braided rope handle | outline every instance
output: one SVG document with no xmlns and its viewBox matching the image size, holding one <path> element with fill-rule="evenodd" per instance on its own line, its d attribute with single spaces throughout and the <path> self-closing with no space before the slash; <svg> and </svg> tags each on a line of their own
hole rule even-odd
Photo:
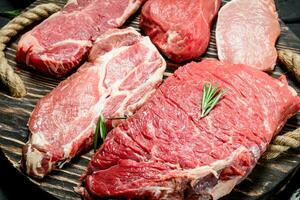
<svg viewBox="0 0 300 200">
<path fill-rule="evenodd" d="M 0 29 L 0 80 L 9 90 L 11 96 L 16 97 L 22 97 L 26 95 L 26 91 L 25 86 L 19 75 L 16 74 L 13 69 L 8 63 L 5 57 L 4 49 L 6 48 L 6 44 L 23 29 L 34 22 L 39 21 L 44 18 L 46 18 L 52 14 L 60 10 L 60 8 L 58 5 L 51 3 L 42 4 L 35 7 L 27 11 L 22 13 L 18 16 L 13 19 L 6 25 Z"/>
<path fill-rule="evenodd" d="M 284 64 L 287 69 L 294 75 L 298 82 L 300 82 L 300 55 L 290 50 L 279 50 L 278 53 L 278 57 L 281 63 Z"/>
<path fill-rule="evenodd" d="M 286 134 L 276 136 L 268 147 L 268 148 L 266 152 L 263 156 L 265 159 L 272 159 L 277 157 L 284 152 L 285 152 L 291 148 L 293 148 L 295 149 L 300 147 L 300 128 L 298 128 L 295 130 L 290 132 L 284 133 Z"/>
</svg>

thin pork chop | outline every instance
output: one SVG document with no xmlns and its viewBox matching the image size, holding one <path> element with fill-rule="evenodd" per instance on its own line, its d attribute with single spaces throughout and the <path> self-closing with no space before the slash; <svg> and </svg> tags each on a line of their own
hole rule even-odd
<svg viewBox="0 0 300 200">
<path fill-rule="evenodd" d="M 132 115 L 147 99 L 156 89 L 161 82 L 166 65 L 163 59 L 148 37 L 143 37 L 131 28 L 121 30 L 113 30 L 109 31 L 97 39 L 96 43 L 91 51 L 89 61 L 80 68 L 77 72 L 61 83 L 51 92 L 39 101 L 32 113 L 28 123 L 30 134 L 30 138 L 23 150 L 23 159 L 22 164 L 25 172 L 34 177 L 41 178 L 57 166 L 61 167 L 66 162 L 83 151 L 91 148 L 92 145 L 95 126 L 101 112 L 105 118 L 123 117 Z M 114 126 L 120 121 L 112 120 L 107 120 L 107 127 Z"/>
<path fill-rule="evenodd" d="M 278 16 L 275 5 L 273 0 L 233 0 L 224 6 L 220 10 L 217 23 L 216 34 L 216 40 L 218 52 L 218 56 L 221 61 L 225 61 L 237 64 L 245 64 L 253 67 L 259 70 L 266 71 L 273 70 L 276 63 L 277 55 L 275 45 L 276 41 L 280 34 L 280 25 L 278 21 Z"/>
<path fill-rule="evenodd" d="M 63 9 L 63 10 L 53 15 L 32 30 L 23 35 L 18 44 L 16 60 L 23 63 L 38 71 L 57 77 L 61 77 L 66 75 L 72 70 L 76 68 L 87 56 L 87 54 L 90 49 L 95 38 L 110 28 L 120 27 L 126 20 L 126 19 L 138 9 L 142 3 L 142 0 L 113 0 L 109 1 L 105 0 L 69 0 Z"/>
<path fill-rule="evenodd" d="M 124 197 L 130 199 L 217 199 L 231 191 L 235 185 L 248 175 L 266 149 L 272 138 L 282 127 L 288 119 L 300 109 L 300 100 L 293 89 L 289 87 L 284 75 L 277 80 L 260 71 L 255 70 L 244 65 L 235 65 L 212 60 L 206 60 L 200 63 L 191 63 L 178 69 L 175 74 L 166 80 L 144 106 L 131 117 L 110 132 L 107 139 L 91 160 L 85 179 L 86 190 L 84 194 L 86 198 L 93 197 Z M 222 88 L 228 90 L 213 110 L 205 118 L 200 118 L 201 108 L 202 88 L 204 83 L 218 84 Z"/>
<path fill-rule="evenodd" d="M 141 17 L 140 25 L 147 35 L 149 35 L 152 41 L 167 57 L 176 62 L 182 62 L 199 56 L 205 52 L 208 46 L 210 39 L 210 29 L 213 21 L 218 11 L 221 4 L 221 0 L 148 0 L 143 7 Z"/>
</svg>

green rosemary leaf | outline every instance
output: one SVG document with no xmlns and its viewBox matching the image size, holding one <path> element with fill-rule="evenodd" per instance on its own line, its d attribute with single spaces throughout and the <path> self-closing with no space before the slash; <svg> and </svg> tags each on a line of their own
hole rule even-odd
<svg viewBox="0 0 300 200">
<path fill-rule="evenodd" d="M 218 88 L 218 84 L 217 84 L 214 86 L 213 87 L 211 83 L 209 84 L 210 88 L 207 98 L 208 99 L 212 99 L 217 93 L 219 89 Z"/>
<path fill-rule="evenodd" d="M 97 122 L 94 137 L 94 151 L 95 153 L 100 143 L 100 138 L 103 143 L 107 135 L 107 130 L 105 122 L 105 119 L 103 115 L 101 113 L 100 115 Z M 127 117 L 116 117 L 114 118 L 105 118 L 109 120 L 114 120 L 127 119 Z"/>
<path fill-rule="evenodd" d="M 203 92 L 202 101 L 201 108 L 204 108 L 206 106 L 205 103 L 206 96 L 207 92 L 207 89 L 206 82 L 203 87 Z M 204 109 L 202 109 L 201 116 L 204 114 Z"/>
<path fill-rule="evenodd" d="M 105 123 L 105 119 L 104 119 L 103 115 L 100 115 L 101 120 L 100 121 L 100 134 L 102 141 L 104 141 L 107 135 L 107 131 Z"/>
<path fill-rule="evenodd" d="M 99 138 L 100 134 L 99 135 L 100 127 L 100 122 L 101 118 L 100 116 L 97 122 L 95 131 L 94 136 L 94 151 L 95 153 L 98 147 L 99 142 Z"/>
<path fill-rule="evenodd" d="M 221 90 L 218 85 L 219 84 L 212 85 L 211 81 L 210 83 L 207 83 L 203 84 L 202 93 L 201 111 L 201 115 L 200 117 L 202 118 L 208 115 L 210 112 L 216 105 L 227 91 L 228 90 Z"/>
<path fill-rule="evenodd" d="M 21 13 L 21 10 L 17 9 L 19 10 L 4 11 L 0 12 L 0 16 L 11 18 L 13 18 L 17 16 Z"/>
<path fill-rule="evenodd" d="M 208 109 L 205 111 L 204 116 L 208 115 L 208 114 L 215 106 L 219 101 L 223 94 L 222 93 L 221 91 L 209 104 Z"/>
<path fill-rule="evenodd" d="M 107 135 L 107 130 L 105 122 L 105 119 L 101 113 L 97 122 L 94 136 L 94 151 L 95 153 L 100 143 L 100 138 L 102 142 L 104 141 Z"/>
</svg>

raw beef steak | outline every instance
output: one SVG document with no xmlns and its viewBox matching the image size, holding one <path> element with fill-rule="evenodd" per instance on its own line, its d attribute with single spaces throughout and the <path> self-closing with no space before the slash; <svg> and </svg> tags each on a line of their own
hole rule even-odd
<svg viewBox="0 0 300 200">
<path fill-rule="evenodd" d="M 280 34 L 280 25 L 278 21 L 278 16 L 275 5 L 273 0 L 233 0 L 224 6 L 220 10 L 217 23 L 216 34 L 216 40 L 218 52 L 218 56 L 221 61 L 225 61 L 237 64 L 246 64 L 259 70 L 266 71 L 273 70 L 276 63 L 277 53 L 275 46 L 276 41 Z"/>
<path fill-rule="evenodd" d="M 148 37 L 142 37 L 137 32 L 130 28 L 122 30 L 110 30 L 102 36 L 98 38 L 91 51 L 89 62 L 85 63 L 77 72 L 61 83 L 51 92 L 39 101 L 32 113 L 28 123 L 30 134 L 30 138 L 23 150 L 23 167 L 28 174 L 34 177 L 41 178 L 57 166 L 61 167 L 66 162 L 83 151 L 91 148 L 96 123 L 101 112 L 106 118 L 130 116 L 141 106 L 156 89 L 161 82 L 166 65 L 159 53 Z M 115 126 L 121 120 L 107 120 L 107 127 Z"/>
<path fill-rule="evenodd" d="M 88 52 L 92 45 L 93 40 L 102 33 L 110 28 L 119 27 L 124 23 L 126 19 L 138 9 L 142 3 L 142 0 L 114 0 L 110 1 L 104 0 L 69 0 L 63 10 L 53 15 L 32 30 L 23 35 L 18 44 L 17 53 L 17 61 L 25 63 L 32 68 L 41 72 L 47 74 L 57 77 L 61 77 L 67 75 L 71 70 L 76 68 L 86 57 Z"/>
<path fill-rule="evenodd" d="M 274 135 L 278 133 L 287 120 L 300 109 L 300 100 L 294 90 L 289 87 L 284 75 L 277 80 L 262 72 L 250 68 L 244 65 L 235 65 L 212 60 L 206 60 L 200 63 L 192 63 L 180 68 L 158 88 L 154 95 L 148 100 L 146 104 L 131 117 L 110 132 L 104 143 L 94 156 L 89 164 L 87 173 L 84 177 L 86 186 L 85 197 L 124 197 L 134 199 L 216 199 L 230 192 L 236 184 L 248 175 L 264 151 Z M 210 82 L 228 90 L 213 110 L 205 118 L 200 118 L 202 91 L 203 84 Z"/>
<path fill-rule="evenodd" d="M 210 40 L 210 29 L 212 22 L 216 15 L 221 4 L 221 0 L 148 0 L 142 10 L 140 25 L 147 35 L 149 35 L 153 43 L 169 58 L 177 62 L 185 61 L 199 56 L 205 52 Z"/>
</svg>

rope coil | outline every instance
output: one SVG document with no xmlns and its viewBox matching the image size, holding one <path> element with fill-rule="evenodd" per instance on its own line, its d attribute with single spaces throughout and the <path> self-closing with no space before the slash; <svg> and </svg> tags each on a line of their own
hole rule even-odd
<svg viewBox="0 0 300 200">
<path fill-rule="evenodd" d="M 35 22 L 47 17 L 60 10 L 60 8 L 58 5 L 51 3 L 42 4 L 35 7 L 21 14 L 13 19 L 6 25 L 0 29 L 0 80 L 9 90 L 11 96 L 16 97 L 22 97 L 26 95 L 26 89 L 24 84 L 19 75 L 14 72 L 13 68 L 9 65 L 5 56 L 4 49 L 6 48 L 6 44 L 11 40 L 11 38 L 15 36 L 22 30 L 27 26 Z"/>
<path fill-rule="evenodd" d="M 278 53 L 278 57 L 280 61 L 294 76 L 297 80 L 299 83 L 300 81 L 300 55 L 290 50 L 279 50 Z"/>
<path fill-rule="evenodd" d="M 265 159 L 272 159 L 277 157 L 284 152 L 285 152 L 291 148 L 295 149 L 300 147 L 300 128 L 298 128 L 295 130 L 290 132 L 284 133 L 286 134 L 276 136 L 268 147 L 267 151 L 266 152 L 263 156 Z"/>
</svg>

